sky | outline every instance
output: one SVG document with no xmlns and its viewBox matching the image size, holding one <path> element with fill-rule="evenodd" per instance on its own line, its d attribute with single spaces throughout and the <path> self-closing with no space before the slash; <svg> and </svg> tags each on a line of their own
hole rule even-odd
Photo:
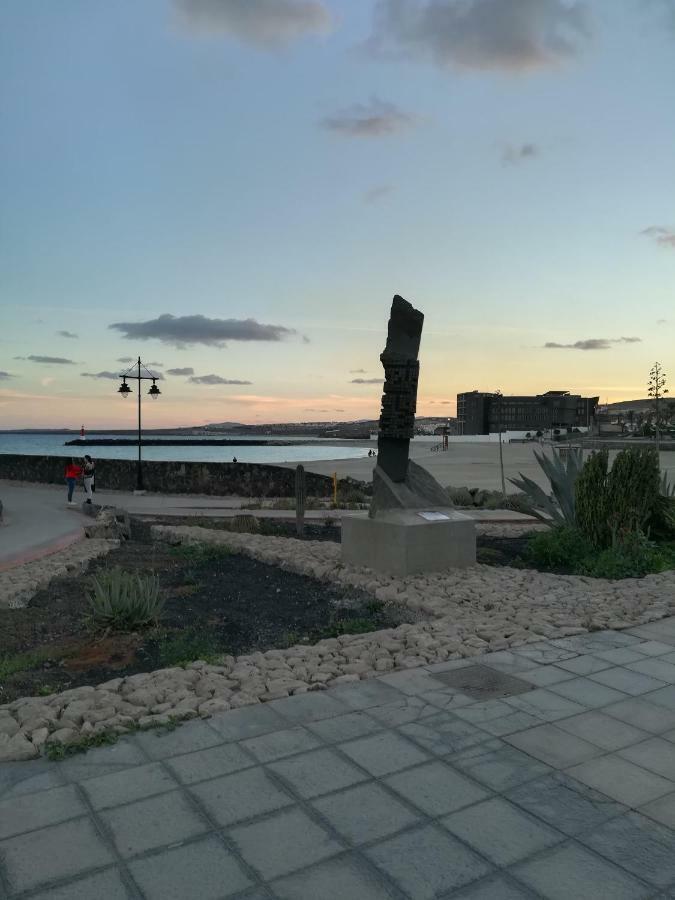
<svg viewBox="0 0 675 900">
<path fill-rule="evenodd" d="M 114 0 L 4 0 L 0 10 L 0 427 L 134 428 L 136 405 L 117 396 L 118 376 L 139 356 L 160 377 L 161 397 L 143 408 L 146 427 L 248 422 L 343 420 L 378 417 L 381 392 L 381 354 L 392 296 L 398 292 L 424 313 L 418 415 L 454 416 L 456 393 L 474 389 L 526 394 L 561 388 L 611 401 L 645 397 L 649 369 L 656 359 L 672 371 L 675 340 L 675 0 Z"/>
</svg>

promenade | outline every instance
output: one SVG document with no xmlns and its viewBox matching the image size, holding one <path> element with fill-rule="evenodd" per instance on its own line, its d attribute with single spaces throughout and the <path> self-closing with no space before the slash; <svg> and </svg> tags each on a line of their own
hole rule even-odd
<svg viewBox="0 0 675 900">
<path fill-rule="evenodd" d="M 143 732 L 62 762 L 36 761 L 0 764 L 0 895 L 25 900 L 226 900 L 451 900 L 637 900 L 675 896 L 675 619 L 620 632 L 606 631 L 538 643 L 477 657 L 436 664 L 226 712 L 164 732 Z M 467 677 L 478 667 L 488 693 L 481 696 L 481 681 Z"/>
</svg>

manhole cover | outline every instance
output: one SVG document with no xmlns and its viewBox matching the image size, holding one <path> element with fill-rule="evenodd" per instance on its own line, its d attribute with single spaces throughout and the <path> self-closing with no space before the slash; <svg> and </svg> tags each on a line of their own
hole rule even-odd
<svg viewBox="0 0 675 900">
<path fill-rule="evenodd" d="M 433 677 L 451 687 L 477 700 L 486 700 L 521 694 L 533 689 L 534 685 L 511 675 L 505 674 L 482 665 L 473 665 L 443 673 L 434 673 Z"/>
</svg>

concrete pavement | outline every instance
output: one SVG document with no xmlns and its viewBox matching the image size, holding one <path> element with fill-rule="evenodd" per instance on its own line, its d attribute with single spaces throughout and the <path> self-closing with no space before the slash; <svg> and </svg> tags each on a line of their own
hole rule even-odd
<svg viewBox="0 0 675 900">
<path fill-rule="evenodd" d="M 166 732 L 144 732 L 57 764 L 44 760 L 0 765 L 0 896 L 25 900 L 226 900 L 388 900 L 528 900 L 632 900 L 675 897 L 675 618 L 622 632 L 605 631 L 525 645 L 508 651 L 438 664 L 228 712 Z"/>
</svg>

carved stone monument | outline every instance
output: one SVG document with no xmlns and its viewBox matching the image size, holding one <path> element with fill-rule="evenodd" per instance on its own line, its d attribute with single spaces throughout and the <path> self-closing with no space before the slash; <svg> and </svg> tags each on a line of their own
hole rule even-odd
<svg viewBox="0 0 675 900">
<path fill-rule="evenodd" d="M 426 470 L 409 459 L 409 444 L 414 432 L 419 365 L 418 356 L 424 315 L 397 294 L 392 303 L 386 346 L 380 357 L 385 371 L 385 378 L 378 438 L 378 461 L 373 476 L 373 495 L 368 518 L 344 517 L 342 521 L 342 554 L 345 562 L 402 575 L 475 564 L 476 558 L 475 526 L 470 519 L 454 510 L 447 492 Z"/>
</svg>

